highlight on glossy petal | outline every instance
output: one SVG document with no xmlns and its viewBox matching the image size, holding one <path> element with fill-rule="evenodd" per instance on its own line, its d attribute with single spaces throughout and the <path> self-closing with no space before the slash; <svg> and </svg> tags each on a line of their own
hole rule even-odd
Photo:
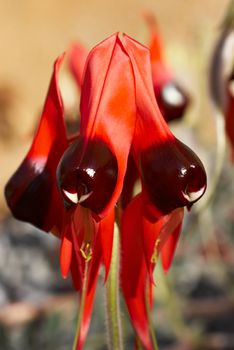
<svg viewBox="0 0 234 350">
<path fill-rule="evenodd" d="M 38 128 L 30 149 L 24 160 L 15 173 L 8 182 L 5 189 L 5 196 L 8 204 L 14 216 L 18 219 L 29 222 L 42 229 L 48 232 L 53 226 L 60 225 L 63 208 L 55 182 L 57 165 L 60 158 L 67 146 L 66 133 L 63 116 L 64 112 L 60 92 L 58 85 L 58 74 L 64 55 L 61 55 L 54 64 L 54 69 L 44 107 Z"/>
<path fill-rule="evenodd" d="M 189 104 L 190 99 L 188 95 L 182 87 L 173 79 L 163 85 L 157 89 L 155 87 L 155 95 L 161 112 L 167 122 L 181 118 L 184 114 Z"/>
</svg>

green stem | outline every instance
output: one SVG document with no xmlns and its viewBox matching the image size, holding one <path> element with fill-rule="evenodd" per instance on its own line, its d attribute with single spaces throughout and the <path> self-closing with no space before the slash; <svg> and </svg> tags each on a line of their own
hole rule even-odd
<svg viewBox="0 0 234 350">
<path fill-rule="evenodd" d="M 112 257 L 110 269 L 108 277 L 106 284 L 106 306 L 107 324 L 107 328 L 109 344 L 109 349 L 114 350 L 123 350 L 122 333 L 120 318 L 119 297 L 119 233 L 117 225 L 115 225 L 114 234 L 113 244 Z"/>
<path fill-rule="evenodd" d="M 76 332 L 73 344 L 72 350 L 76 350 L 77 348 L 77 344 L 80 333 L 80 330 L 83 313 L 84 309 L 86 293 L 87 289 L 88 271 L 89 261 L 88 263 L 88 259 L 85 263 L 84 275 L 83 282 L 83 286 L 80 300 L 80 304 L 78 316 L 77 323 Z"/>
</svg>

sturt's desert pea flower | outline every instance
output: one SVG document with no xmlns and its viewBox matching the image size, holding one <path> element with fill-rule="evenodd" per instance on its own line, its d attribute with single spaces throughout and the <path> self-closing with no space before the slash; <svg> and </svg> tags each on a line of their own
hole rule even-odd
<svg viewBox="0 0 234 350">
<path fill-rule="evenodd" d="M 120 283 L 132 323 L 145 349 L 154 349 L 151 334 L 150 335 L 147 303 L 152 304 L 151 295 L 153 284 L 153 270 L 160 254 L 165 272 L 170 268 L 182 224 L 184 207 L 190 208 L 203 194 L 206 188 L 206 175 L 202 163 L 192 150 L 175 138 L 164 119 L 155 99 L 149 50 L 125 34 L 120 41 L 118 32 L 96 46 L 87 55 L 81 86 L 80 116 L 80 126 L 79 135 L 71 139 L 66 131 L 64 121 L 64 110 L 58 84 L 58 75 L 63 56 L 59 57 L 55 63 L 50 85 L 39 127 L 29 151 L 22 163 L 6 185 L 5 193 L 8 204 L 14 216 L 21 220 L 27 221 L 46 231 L 51 231 L 61 239 L 60 266 L 64 278 L 71 273 L 75 288 L 81 293 L 85 287 L 84 306 L 77 343 L 77 350 L 82 348 L 88 331 L 99 270 L 102 264 L 105 268 L 105 281 L 108 276 L 112 253 L 114 222 L 118 222 L 120 233 L 120 248 L 121 254 Z M 136 177 L 140 177 L 141 185 L 140 191 L 135 197 L 132 190 Z"/>
<path fill-rule="evenodd" d="M 234 68 L 233 64 L 234 60 L 234 2 L 231 0 L 225 17 L 221 26 L 221 30 L 217 41 L 215 45 L 211 61 L 210 70 L 210 77 L 209 77 L 211 100 L 215 115 L 217 120 L 219 120 L 222 127 L 223 127 L 231 147 L 231 159 L 234 159 L 234 108 L 233 104 L 234 98 L 234 86 L 233 82 L 234 72 Z M 222 131 L 220 125 L 218 125 L 217 138 L 222 140 Z M 224 128 L 221 122 L 221 120 L 224 116 Z M 223 155 L 224 153 L 224 146 L 223 148 Z M 219 155 L 221 152 L 219 149 Z"/>
<path fill-rule="evenodd" d="M 148 45 L 147 46 L 150 51 L 150 58 L 152 69 L 152 75 L 153 81 L 154 91 L 160 111 L 167 122 L 174 120 L 179 119 L 183 117 L 186 111 L 190 101 L 189 95 L 186 91 L 181 85 L 175 77 L 174 73 L 167 63 L 165 55 L 165 52 L 157 23 L 155 18 L 152 12 L 146 11 L 143 14 L 149 29 L 150 36 Z"/>
</svg>

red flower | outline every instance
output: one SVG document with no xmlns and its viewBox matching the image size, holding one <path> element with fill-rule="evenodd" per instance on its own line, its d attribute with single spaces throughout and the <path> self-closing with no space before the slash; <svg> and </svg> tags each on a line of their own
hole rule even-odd
<svg viewBox="0 0 234 350">
<path fill-rule="evenodd" d="M 123 257 L 122 258 L 122 285 L 125 298 L 132 321 L 139 336 L 146 349 L 153 349 L 147 319 L 146 291 L 148 286 L 152 289 L 152 272 L 158 256 L 162 251 L 162 261 L 165 271 L 170 267 L 182 223 L 184 205 L 189 207 L 202 196 L 206 188 L 206 175 L 202 164 L 198 158 L 190 149 L 175 138 L 169 129 L 160 112 L 154 97 L 154 93 L 150 68 L 150 57 L 147 49 L 127 36 L 124 36 L 123 44 L 130 58 L 134 74 L 137 112 L 137 117 L 135 130 L 132 143 L 132 151 L 142 182 L 142 191 L 129 205 L 124 212 L 121 232 Z"/>
<path fill-rule="evenodd" d="M 173 136 L 162 116 L 155 100 L 152 80 L 149 51 L 125 34 L 121 43 L 117 33 L 98 45 L 89 53 L 82 83 L 80 108 L 81 116 L 79 137 L 71 141 L 66 135 L 63 118 L 63 107 L 57 80 L 57 76 L 62 57 L 56 61 L 51 83 L 39 127 L 31 148 L 23 162 L 6 186 L 6 196 L 8 204 L 15 216 L 19 219 L 28 221 L 47 231 L 52 230 L 58 234 L 61 239 L 61 250 L 60 259 L 62 276 L 66 277 L 71 272 L 75 288 L 80 292 L 85 288 L 86 294 L 77 349 L 82 348 L 89 325 L 98 273 L 101 263 L 105 266 L 107 278 L 111 260 L 115 206 L 122 193 L 123 213 L 119 214 L 122 258 L 121 269 L 121 284 L 131 319 L 137 333 L 146 349 L 153 349 L 148 323 L 146 286 L 151 292 L 153 280 L 152 273 L 160 252 L 165 270 L 170 267 L 182 223 L 184 205 L 189 208 L 204 194 L 206 186 L 206 177 L 204 169 L 199 159 L 192 151 Z M 142 190 L 136 197 L 132 199 L 132 189 L 135 178 L 128 175 L 134 172 L 141 178 Z"/>
<path fill-rule="evenodd" d="M 226 87 L 227 94 L 226 95 L 227 100 L 226 103 L 226 108 L 224 116 L 225 116 L 225 129 L 229 142 L 231 146 L 231 158 L 233 162 L 234 160 L 234 98 L 233 83 L 234 85 L 233 77 L 233 73 L 230 78 L 227 80 Z"/>
<path fill-rule="evenodd" d="M 151 56 L 152 73 L 154 89 L 155 95 L 161 112 L 166 121 L 169 122 L 173 120 L 181 118 L 184 114 L 189 104 L 189 96 L 176 80 L 173 73 L 166 63 L 165 59 L 164 54 L 163 44 L 160 37 L 159 31 L 154 15 L 150 12 L 145 12 L 144 16 L 150 32 L 150 39 L 148 47 L 149 47 Z"/>
<path fill-rule="evenodd" d="M 50 84 L 48 93 L 37 132 L 35 136 L 31 147 L 23 162 L 9 181 L 5 189 L 5 195 L 9 206 L 14 216 L 21 220 L 27 221 L 44 230 L 49 232 L 55 225 L 59 230 L 61 227 L 61 220 L 63 208 L 56 182 L 56 174 L 55 170 L 60 158 L 64 152 L 68 145 L 63 117 L 63 106 L 58 86 L 57 77 L 59 69 L 63 59 L 63 55 L 56 60 L 54 67 L 54 72 Z"/>
</svg>

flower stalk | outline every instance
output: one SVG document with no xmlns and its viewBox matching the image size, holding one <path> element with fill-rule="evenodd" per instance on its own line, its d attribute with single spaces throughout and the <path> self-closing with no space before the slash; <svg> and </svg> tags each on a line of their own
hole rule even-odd
<svg viewBox="0 0 234 350">
<path fill-rule="evenodd" d="M 110 269 L 108 277 L 106 284 L 106 311 L 107 323 L 106 321 L 107 328 L 109 349 L 114 350 L 123 350 L 122 332 L 120 318 L 119 295 L 119 232 L 118 227 L 115 223 L 114 234 L 112 254 Z"/>
<path fill-rule="evenodd" d="M 80 334 L 81 328 L 81 322 L 82 320 L 85 303 L 85 301 L 87 289 L 88 273 L 89 262 L 88 258 L 85 262 L 84 275 L 83 281 L 83 285 L 82 292 L 80 298 L 80 306 L 78 315 L 76 331 L 75 338 L 74 338 L 72 350 L 77 350 L 77 345 Z"/>
</svg>

